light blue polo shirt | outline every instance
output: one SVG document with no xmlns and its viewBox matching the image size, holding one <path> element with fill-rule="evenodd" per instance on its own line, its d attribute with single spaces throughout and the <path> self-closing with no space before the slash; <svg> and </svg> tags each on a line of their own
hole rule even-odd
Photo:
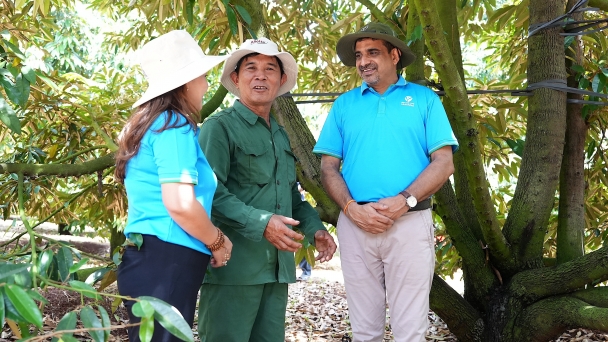
<svg viewBox="0 0 608 342">
<path fill-rule="evenodd" d="M 325 122 L 313 152 L 317 154 L 325 154 L 342 159 L 342 175 L 351 194 L 356 201 L 374 201 L 396 195 L 408 187 L 430 163 L 430 155 L 442 147 L 451 145 L 453 151 L 457 151 L 458 145 L 439 97 L 428 88 L 412 83 L 406 82 L 400 75 L 398 81 L 387 89 L 383 95 L 379 94 L 364 82 L 361 86 L 343 94 L 336 99 Z"/>
<path fill-rule="evenodd" d="M 137 154 L 127 162 L 125 184 L 128 201 L 128 222 L 124 232 L 127 237 L 132 233 L 137 233 L 153 235 L 163 241 L 187 247 L 207 254 L 211 254 L 204 244 L 184 231 L 170 216 L 162 201 L 161 183 L 188 183 L 193 184 L 196 198 L 203 206 L 210 217 L 213 197 L 217 186 L 217 179 L 199 145 L 198 140 L 199 129 L 194 130 L 187 124 L 181 127 L 167 129 L 159 133 L 154 132 L 164 126 L 168 117 L 165 111 L 154 122 L 142 138 L 140 148 Z M 179 124 L 188 123 L 182 115 L 177 115 L 174 120 L 178 120 Z"/>
</svg>

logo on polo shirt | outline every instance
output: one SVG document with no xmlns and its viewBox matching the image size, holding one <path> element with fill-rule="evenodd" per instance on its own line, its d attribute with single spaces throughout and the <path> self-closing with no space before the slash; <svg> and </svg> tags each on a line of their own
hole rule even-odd
<svg viewBox="0 0 608 342">
<path fill-rule="evenodd" d="M 400 105 L 405 106 L 414 107 L 414 105 L 413 98 L 411 96 L 407 96 L 403 99 L 406 101 L 400 103 L 402 104 Z"/>
</svg>

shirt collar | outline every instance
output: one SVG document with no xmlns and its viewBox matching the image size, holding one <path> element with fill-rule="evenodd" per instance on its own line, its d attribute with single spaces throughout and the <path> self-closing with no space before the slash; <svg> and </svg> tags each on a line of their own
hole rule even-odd
<svg viewBox="0 0 608 342">
<path fill-rule="evenodd" d="M 391 87 L 392 86 L 403 86 L 407 85 L 408 82 L 400 75 L 398 75 L 398 79 L 397 82 L 390 86 L 389 87 L 387 90 L 388 91 Z M 376 91 L 365 82 L 362 82 L 361 89 L 361 94 L 362 94 L 368 89 L 375 92 Z"/>
<path fill-rule="evenodd" d="M 251 125 L 254 125 L 260 117 L 254 113 L 247 107 L 240 102 L 239 100 L 235 100 L 233 107 L 242 118 Z"/>
<path fill-rule="evenodd" d="M 262 118 L 253 112 L 247 107 L 240 102 L 239 100 L 235 100 L 233 107 L 240 116 L 248 123 L 252 126 L 255 125 L 258 120 L 264 121 Z M 278 125 L 272 115 L 270 115 L 271 132 L 278 130 Z"/>
</svg>

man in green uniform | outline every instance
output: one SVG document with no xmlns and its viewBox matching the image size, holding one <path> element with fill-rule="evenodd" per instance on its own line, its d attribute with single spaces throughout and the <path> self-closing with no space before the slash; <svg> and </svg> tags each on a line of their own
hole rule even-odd
<svg viewBox="0 0 608 342">
<path fill-rule="evenodd" d="M 202 342 L 284 341 L 288 283 L 295 282 L 295 264 L 293 252 L 300 248 L 303 236 L 290 229 L 295 225 L 320 252 L 316 259 L 322 262 L 331 260 L 337 245 L 324 227 L 318 215 L 308 202 L 302 200 L 297 187 L 295 171 L 295 158 L 285 131 L 270 115 L 271 106 L 277 96 L 287 92 L 295 86 L 297 75 L 297 64 L 289 53 L 279 52 L 276 44 L 265 38 L 247 40 L 226 62 L 221 79 L 223 85 L 240 99 L 231 107 L 211 116 L 203 123 L 199 139 L 201 147 L 218 179 L 218 185 L 213 203 L 212 220 L 230 239 L 234 246 L 231 259 L 225 267 L 210 270 L 201 289 L 198 330 Z"/>
</svg>

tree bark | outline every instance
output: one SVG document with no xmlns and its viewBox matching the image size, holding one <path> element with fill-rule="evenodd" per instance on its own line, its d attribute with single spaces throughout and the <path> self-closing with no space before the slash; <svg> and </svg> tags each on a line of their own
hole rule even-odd
<svg viewBox="0 0 608 342">
<path fill-rule="evenodd" d="M 459 74 L 455 63 L 450 54 L 446 54 L 450 49 L 447 43 L 440 21 L 435 3 L 422 0 L 415 0 L 426 35 L 426 44 L 430 51 L 437 71 L 445 88 L 447 98 L 456 114 L 456 124 L 454 128 L 460 144 L 460 152 L 468 162 L 467 167 L 467 177 L 469 184 L 469 190 L 473 196 L 477 219 L 481 225 L 484 238 L 488 244 L 494 260 L 504 268 L 512 268 L 512 261 L 509 248 L 498 223 L 487 183 L 481 155 L 481 147 L 477 137 L 478 132 L 464 83 Z"/>
<path fill-rule="evenodd" d="M 588 4 L 588 6 L 592 7 L 596 7 L 606 12 L 608 12 L 608 0 L 590 0 Z"/>
<path fill-rule="evenodd" d="M 604 247 L 595 251 L 566 263 L 561 264 L 554 267 L 546 267 L 524 271 L 519 273 L 513 277 L 509 286 L 510 292 L 515 297 L 519 298 L 526 304 L 533 303 L 543 298 L 573 292 L 578 289 L 583 288 L 586 284 L 600 282 L 608 279 L 608 247 Z"/>
<path fill-rule="evenodd" d="M 526 341 L 543 342 L 554 339 L 564 332 L 563 331 L 569 328 L 583 328 L 608 331 L 608 308 L 593 306 L 582 300 L 569 296 L 562 297 L 554 297 L 535 303 L 524 310 L 518 319 L 514 333 L 515 341 L 528 342 Z"/>
<path fill-rule="evenodd" d="M 454 290 L 442 279 L 438 276 L 434 274 L 430 298 L 430 307 L 436 313 L 447 323 L 450 330 L 453 333 L 462 341 L 477 341 L 481 342 L 484 330 L 484 324 L 483 320 L 475 309 Z"/>
<path fill-rule="evenodd" d="M 320 162 L 320 157 L 313 154 L 312 151 L 315 144 L 315 140 L 304 119 L 301 115 L 292 97 L 278 97 L 272 105 L 273 112 L 280 125 L 284 126 L 289 138 L 292 149 L 298 160 L 296 170 L 298 179 L 305 190 L 311 194 L 317 203 L 316 208 L 322 220 L 331 224 L 336 225 L 340 209 L 326 193 L 323 188 L 321 181 Z"/>
<path fill-rule="evenodd" d="M 115 165 L 114 153 L 111 153 L 102 157 L 78 164 L 0 164 L 0 173 L 17 173 L 22 172 L 26 176 L 41 176 L 45 175 L 68 176 L 79 176 L 87 174 L 91 174 L 108 168 Z"/>
<path fill-rule="evenodd" d="M 566 142 L 562 159 L 559 193 L 560 192 L 557 235 L 557 263 L 564 263 L 584 254 L 585 202 L 584 194 L 585 190 L 584 168 L 585 158 L 585 141 L 587 134 L 588 126 L 582 115 L 582 104 L 567 103 L 566 132 Z M 566 66 L 569 72 L 567 83 L 569 87 L 577 88 L 576 71 L 570 69 L 572 65 L 583 65 L 582 43 L 580 37 L 576 36 L 567 53 Z M 568 93 L 568 99 L 582 100 L 583 96 L 579 94 Z M 573 7 L 577 0 L 568 0 L 567 10 Z M 579 13 L 574 15 L 574 19 L 582 21 L 583 15 Z"/>
<path fill-rule="evenodd" d="M 486 257 L 486 254 L 479 242 L 475 237 L 458 209 L 457 200 L 450 183 L 448 180 L 443 186 L 435 195 L 438 201 L 437 212 L 440 216 L 453 243 L 462 258 L 463 270 L 466 273 L 464 298 L 476 309 L 483 312 L 487 304 L 487 300 L 491 289 L 499 285 L 497 280 Z"/>
<path fill-rule="evenodd" d="M 519 269 L 542 267 L 542 251 L 547 224 L 554 205 L 554 197 L 558 184 L 560 167 L 564 148 L 566 120 L 566 92 L 545 88 L 534 90 L 534 95 L 530 97 L 526 141 L 517 185 L 509 214 L 505 224 L 504 233 L 511 245 Z M 558 27 L 541 31 L 529 38 L 528 84 L 549 80 L 561 80 L 566 83 L 564 40 L 560 33 L 562 29 Z M 564 13 L 565 0 L 553 1 L 531 0 L 529 5 L 530 13 L 530 25 L 547 22 Z"/>
</svg>

